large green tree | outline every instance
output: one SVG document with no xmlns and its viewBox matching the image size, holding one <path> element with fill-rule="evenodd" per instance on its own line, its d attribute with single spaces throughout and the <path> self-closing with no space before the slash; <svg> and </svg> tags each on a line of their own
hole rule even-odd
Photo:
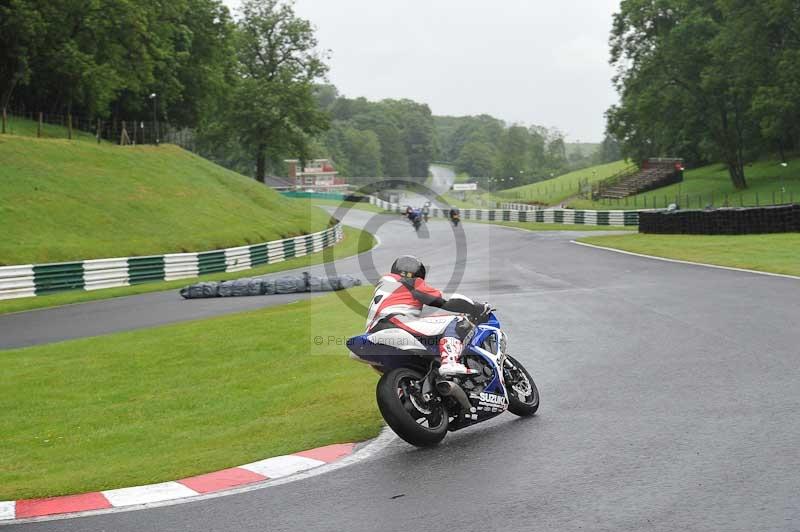
<svg viewBox="0 0 800 532">
<path fill-rule="evenodd" d="M 488 183 L 488 178 L 493 175 L 497 162 L 497 155 L 494 146 L 485 142 L 477 141 L 471 141 L 463 146 L 456 162 L 456 167 L 459 172 L 464 172 L 473 177 L 480 180 L 484 185 Z"/>
<path fill-rule="evenodd" d="M 320 109 L 314 96 L 314 85 L 327 71 L 323 56 L 317 51 L 317 41 L 310 22 L 296 16 L 292 5 L 278 0 L 245 0 L 242 6 L 242 18 L 237 27 L 236 49 L 237 69 L 240 78 L 231 92 L 230 106 L 227 114 L 229 130 L 252 155 L 255 162 L 255 178 L 263 183 L 267 170 L 267 161 L 289 152 L 304 158 L 308 155 L 309 137 L 318 134 L 328 126 L 328 116 Z"/>
<path fill-rule="evenodd" d="M 732 183 L 738 188 L 746 188 L 745 163 L 770 150 L 796 146 L 800 105 L 800 21 L 800 4 L 794 0 L 624 0 L 615 16 L 611 39 L 611 63 L 619 70 L 615 82 L 621 96 L 621 103 L 608 111 L 608 131 L 619 139 L 626 155 L 639 160 L 649 156 L 677 155 L 696 163 L 719 159 L 727 165 Z"/>
<path fill-rule="evenodd" d="M 56 0 L 0 0 L 0 103 L 36 111 L 129 119 L 150 118 L 152 109 L 149 95 L 156 92 L 161 116 L 180 126 L 196 126 L 230 80 L 233 62 L 231 46 L 232 23 L 226 7 L 218 0 Z"/>
<path fill-rule="evenodd" d="M 4 111 L 10 102 L 15 90 L 29 81 L 32 71 L 31 64 L 35 57 L 37 41 L 36 36 L 42 31 L 43 21 L 40 14 L 31 3 L 25 0 L 0 0 L 0 106 Z"/>
</svg>

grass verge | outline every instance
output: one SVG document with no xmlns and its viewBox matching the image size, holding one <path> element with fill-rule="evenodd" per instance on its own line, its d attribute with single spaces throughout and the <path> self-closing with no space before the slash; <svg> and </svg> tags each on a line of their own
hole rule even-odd
<svg viewBox="0 0 800 532">
<path fill-rule="evenodd" d="M 228 280 L 272 273 L 319 264 L 324 261 L 324 252 L 314 254 L 292 259 L 282 262 L 260 266 L 249 270 L 231 273 L 224 272 L 204 275 L 199 277 L 172 281 L 153 282 L 124 287 L 90 291 L 75 290 L 29 298 L 0 301 L 0 314 L 60 306 L 64 305 L 133 295 L 179 288 L 199 281 Z M 336 260 L 367 251 L 375 245 L 375 239 L 371 234 L 345 225 L 343 240 L 333 247 L 333 259 Z"/>
<path fill-rule="evenodd" d="M 630 161 L 618 161 L 581 169 L 543 181 L 509 189 L 498 191 L 496 195 L 506 199 L 505 201 L 532 201 L 549 205 L 554 205 L 578 193 L 580 183 L 588 180 L 591 183 L 610 177 L 631 165 Z"/>
<path fill-rule="evenodd" d="M 4 377 L 0 382 L 0 434 L 0 500 L 63 495 L 173 480 L 332 443 L 360 441 L 377 435 L 382 424 L 374 399 L 375 374 L 367 366 L 349 361 L 345 345 L 316 346 L 314 336 L 359 334 L 364 317 L 347 309 L 335 293 L 283 306 L 204 320 L 2 352 Z M 373 287 L 359 287 L 350 292 L 357 300 L 368 300 Z"/>
<path fill-rule="evenodd" d="M 321 210 L 310 206 L 305 209 L 286 203 L 284 198 L 268 187 L 172 145 L 123 147 L 113 145 L 0 135 L 0 226 L 4 234 L 0 241 L 0 265 L 33 264 L 78 260 L 201 251 L 258 243 L 320 231 L 328 225 L 329 216 Z"/>
<path fill-rule="evenodd" d="M 718 207 L 726 205 L 734 207 L 788 203 L 800 201 L 800 158 L 789 159 L 786 166 L 782 166 L 781 161 L 776 159 L 769 159 L 749 164 L 744 168 L 748 186 L 743 192 L 734 189 L 725 165 L 716 164 L 686 171 L 682 182 L 618 200 L 593 201 L 589 200 L 572 200 L 570 206 L 577 209 L 624 209 L 663 208 L 672 203 L 677 203 L 684 209 L 705 208 L 708 204 Z"/>
<path fill-rule="evenodd" d="M 367 202 L 354 202 L 340 201 L 328 199 L 304 198 L 293 198 L 288 200 L 293 204 L 310 207 L 317 206 L 321 206 L 338 208 L 341 207 L 347 210 L 352 209 L 356 209 L 376 213 L 384 213 L 384 210 Z"/>
<path fill-rule="evenodd" d="M 781 234 L 747 235 L 662 235 L 636 234 L 621 236 L 612 235 L 582 238 L 578 241 L 600 246 L 662 257 L 725 266 L 792 275 L 800 275 L 800 233 L 785 233 Z"/>
</svg>

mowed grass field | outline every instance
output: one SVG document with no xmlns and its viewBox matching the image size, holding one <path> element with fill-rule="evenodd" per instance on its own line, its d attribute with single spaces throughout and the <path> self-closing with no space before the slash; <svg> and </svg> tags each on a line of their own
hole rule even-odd
<svg viewBox="0 0 800 532">
<path fill-rule="evenodd" d="M 313 254 L 237 272 L 223 272 L 203 275 L 198 277 L 171 281 L 161 281 L 139 284 L 130 286 L 89 291 L 73 290 L 26 298 L 0 301 L 0 315 L 10 313 L 86 302 L 168 290 L 177 290 L 184 286 L 202 281 L 210 281 L 229 280 L 281 272 L 285 270 L 306 267 L 323 263 L 326 259 L 337 260 L 370 250 L 375 244 L 376 240 L 371 234 L 345 225 L 343 240 L 328 250 Z"/>
<path fill-rule="evenodd" d="M 273 190 L 249 178 L 227 170 L 176 146 L 169 145 L 126 147 L 88 142 L 29 138 L 0 134 L 0 226 L 4 232 L 0 244 L 0 265 L 39 263 L 210 250 L 262 242 L 319 231 L 328 226 L 329 216 L 320 209 L 308 205 L 305 209 L 289 203 Z"/>
<path fill-rule="evenodd" d="M 377 376 L 368 366 L 349 360 L 344 340 L 363 331 L 364 316 L 347 308 L 335 293 L 289 305 L 199 321 L 1 352 L 3 375 L 0 383 L 0 500 L 71 494 L 172 480 L 333 443 L 360 441 L 377 435 L 382 424 L 373 396 Z M 373 287 L 366 286 L 348 291 L 356 300 L 367 303 Z M 325 340 L 318 346 L 316 336 Z"/>
<path fill-rule="evenodd" d="M 661 257 L 762 271 L 800 276 L 800 232 L 779 234 L 747 235 L 660 235 L 642 234 L 601 236 L 581 238 L 579 241 L 601 246 Z"/>
<path fill-rule="evenodd" d="M 610 163 L 590 167 L 575 171 L 543 181 L 496 192 L 495 195 L 500 197 L 507 201 L 513 201 L 536 202 L 549 205 L 554 205 L 579 193 L 579 185 L 587 180 L 591 183 L 610 177 L 629 167 L 632 163 L 628 161 L 617 161 Z"/>
<path fill-rule="evenodd" d="M 736 207 L 800 202 L 800 158 L 795 158 L 788 161 L 784 168 L 779 160 L 771 159 L 755 162 L 745 167 L 745 172 L 748 188 L 739 192 L 733 187 L 727 170 L 724 165 L 717 164 L 685 171 L 683 182 L 626 198 L 619 201 L 604 201 L 576 200 L 569 202 L 572 208 L 599 209 L 621 209 L 648 208 L 663 208 L 674 202 L 685 208 L 697 209 L 712 205 L 718 207 L 726 205 Z"/>
</svg>

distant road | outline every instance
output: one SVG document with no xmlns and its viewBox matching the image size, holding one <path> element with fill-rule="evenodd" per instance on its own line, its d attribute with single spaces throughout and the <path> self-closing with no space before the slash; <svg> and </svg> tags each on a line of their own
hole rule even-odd
<svg viewBox="0 0 800 532">
<path fill-rule="evenodd" d="M 451 189 L 455 179 L 455 172 L 449 167 L 439 165 L 431 164 L 429 170 L 433 177 L 431 181 L 431 190 L 437 194 L 442 194 Z M 440 208 L 448 207 L 440 202 L 433 201 L 420 194 L 407 191 L 403 191 L 399 202 L 404 205 L 408 204 L 417 207 L 421 207 L 425 202 L 430 201 L 436 206 Z"/>
<path fill-rule="evenodd" d="M 432 188 L 436 193 L 441 194 L 451 189 L 455 179 L 455 173 L 452 168 L 433 164 L 429 166 L 429 172 L 433 175 L 432 184 Z"/>
</svg>

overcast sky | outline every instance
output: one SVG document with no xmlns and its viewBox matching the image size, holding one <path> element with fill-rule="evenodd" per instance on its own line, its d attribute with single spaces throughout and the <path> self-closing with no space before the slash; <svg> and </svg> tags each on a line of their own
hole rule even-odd
<svg viewBox="0 0 800 532">
<path fill-rule="evenodd" d="M 331 50 L 329 80 L 346 96 L 372 99 L 407 98 L 427 103 L 435 115 L 471 115 L 487 113 L 512 123 L 536 124 L 561 129 L 570 141 L 597 142 L 602 140 L 605 123 L 603 112 L 618 99 L 610 81 L 613 72 L 608 63 L 608 39 L 612 13 L 619 8 L 619 0 L 398 0 L 296 0 L 295 11 L 315 25 L 320 47 Z M 224 0 L 229 7 L 236 8 L 240 0 Z"/>
</svg>

